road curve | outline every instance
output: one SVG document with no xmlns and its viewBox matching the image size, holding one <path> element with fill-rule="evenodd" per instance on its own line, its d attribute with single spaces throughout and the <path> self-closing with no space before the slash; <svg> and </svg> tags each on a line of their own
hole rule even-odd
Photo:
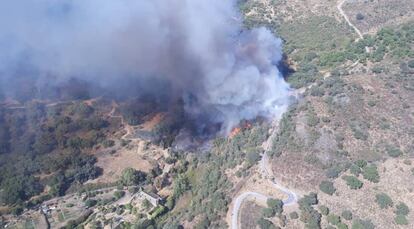
<svg viewBox="0 0 414 229">
<path fill-rule="evenodd" d="M 289 197 L 283 201 L 284 205 L 289 206 L 287 205 L 292 205 L 296 203 L 298 198 L 297 194 L 286 188 L 278 184 L 273 176 L 269 171 L 267 167 L 268 163 L 268 157 L 266 153 L 262 154 L 262 158 L 259 163 L 259 167 L 263 176 L 277 189 L 287 195 Z M 251 198 L 265 202 L 270 197 L 260 193 L 248 191 L 241 194 L 235 199 L 234 204 L 231 215 L 231 229 L 239 229 L 238 222 L 238 215 L 242 204 L 244 200 L 250 197 Z"/>
<path fill-rule="evenodd" d="M 232 229 L 236 229 L 239 228 L 238 225 L 238 215 L 241 205 L 246 198 L 251 197 L 258 199 L 262 201 L 266 201 L 268 198 L 268 197 L 262 194 L 254 192 L 252 192 L 248 191 L 250 192 L 245 192 L 240 195 L 235 199 L 233 208 L 231 216 L 231 227 Z"/>
</svg>

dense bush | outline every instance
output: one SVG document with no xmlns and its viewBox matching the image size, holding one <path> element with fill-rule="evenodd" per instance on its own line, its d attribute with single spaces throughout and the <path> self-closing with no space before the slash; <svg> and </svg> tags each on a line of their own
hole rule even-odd
<svg viewBox="0 0 414 229">
<path fill-rule="evenodd" d="M 386 194 L 384 193 L 379 193 L 381 194 L 376 194 L 376 200 L 377 204 L 381 207 L 380 208 L 384 209 L 390 207 L 394 206 L 393 205 L 393 202 L 391 198 Z"/>
<path fill-rule="evenodd" d="M 350 170 L 351 174 L 355 175 L 357 178 L 361 172 L 361 171 L 360 167 L 355 164 L 353 164 L 350 166 Z"/>
<path fill-rule="evenodd" d="M 347 210 L 344 210 L 341 215 L 343 219 L 344 218 L 346 220 L 352 220 L 353 216 L 351 211 Z"/>
<path fill-rule="evenodd" d="M 377 166 L 373 165 L 369 165 L 364 168 L 362 173 L 364 178 L 374 183 L 378 183 L 380 178 L 377 168 Z"/>
<path fill-rule="evenodd" d="M 295 211 L 296 212 L 291 212 L 289 215 L 290 218 L 293 219 L 298 219 L 299 217 L 298 213 Z"/>
<path fill-rule="evenodd" d="M 87 199 L 85 202 L 85 206 L 89 208 L 95 206 L 97 204 L 97 200 L 93 199 Z"/>
<path fill-rule="evenodd" d="M 395 223 L 398 225 L 408 225 L 408 221 L 406 217 L 407 216 L 401 215 L 397 215 L 395 218 Z"/>
<path fill-rule="evenodd" d="M 322 206 L 319 206 L 319 210 L 322 215 L 327 216 L 329 213 L 329 208 L 324 205 L 320 205 Z"/>
<path fill-rule="evenodd" d="M 260 159 L 261 157 L 259 153 L 260 152 L 254 151 L 249 151 L 247 154 L 247 161 L 249 165 L 253 165 L 257 163 Z"/>
<path fill-rule="evenodd" d="M 375 225 L 369 220 L 365 220 L 357 219 L 352 222 L 352 227 L 350 228 L 355 229 L 375 229 Z"/>
<path fill-rule="evenodd" d="M 143 184 L 146 180 L 147 174 L 141 171 L 133 169 L 134 168 L 127 168 L 122 171 L 122 172 L 120 180 L 120 183 L 125 186 L 139 185 Z"/>
<path fill-rule="evenodd" d="M 267 200 L 267 204 L 268 208 L 272 209 L 274 213 L 279 214 L 281 214 L 283 211 L 283 201 L 282 201 L 278 199 L 274 199 L 270 198 Z"/>
<path fill-rule="evenodd" d="M 340 217 L 334 214 L 330 214 L 327 216 L 327 220 L 330 224 L 335 225 L 339 225 L 337 224 L 341 223 Z"/>
<path fill-rule="evenodd" d="M 343 176 L 342 178 L 346 181 L 347 185 L 352 189 L 360 189 L 363 185 L 363 183 L 357 178 L 353 176 Z"/>
<path fill-rule="evenodd" d="M 270 221 L 263 218 L 260 218 L 257 222 L 258 225 L 260 229 L 276 229 L 275 225 Z"/>
<path fill-rule="evenodd" d="M 394 157 L 398 157 L 402 155 L 403 153 L 400 149 L 394 146 L 387 146 L 387 149 L 386 150 L 389 156 Z"/>
<path fill-rule="evenodd" d="M 414 68 L 414 60 L 410 60 L 407 65 L 409 66 L 407 67 Z"/>
<path fill-rule="evenodd" d="M 264 208 L 262 211 L 262 213 L 263 217 L 267 218 L 271 218 L 275 216 L 276 213 L 275 212 L 272 208 Z"/>
<path fill-rule="evenodd" d="M 336 190 L 332 182 L 328 181 L 322 181 L 319 186 L 319 189 L 323 192 L 329 195 L 333 195 L 333 194 Z"/>
<path fill-rule="evenodd" d="M 359 20 L 363 20 L 364 19 L 364 15 L 361 13 L 357 13 L 356 15 L 356 19 Z"/>
<path fill-rule="evenodd" d="M 316 193 L 311 193 L 308 195 L 306 195 L 298 201 L 299 207 L 301 211 L 301 213 L 300 220 L 306 224 L 304 225 L 308 228 L 320 228 L 321 218 L 321 214 L 313 208 L 313 205 L 317 205 L 318 201 Z"/>
<path fill-rule="evenodd" d="M 404 215 L 404 216 L 408 215 L 409 211 L 409 210 L 408 206 L 404 203 L 400 202 L 396 207 L 396 209 L 395 214 L 400 215 Z"/>
<path fill-rule="evenodd" d="M 338 166 L 332 166 L 332 167 L 327 169 L 326 172 L 326 176 L 329 178 L 337 178 L 342 171 L 342 168 Z"/>
<path fill-rule="evenodd" d="M 114 196 L 115 200 L 118 200 L 122 198 L 123 196 L 124 198 L 125 192 L 121 190 L 118 190 L 114 192 Z"/>
</svg>

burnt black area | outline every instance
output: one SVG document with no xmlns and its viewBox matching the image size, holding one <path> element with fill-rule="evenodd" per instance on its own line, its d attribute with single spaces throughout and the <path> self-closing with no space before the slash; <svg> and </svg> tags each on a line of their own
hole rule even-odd
<svg viewBox="0 0 414 229">
<path fill-rule="evenodd" d="M 291 75 L 296 72 L 295 71 L 289 64 L 288 61 L 288 56 L 285 54 L 283 54 L 282 59 L 278 64 L 277 66 L 278 68 L 285 80 L 287 80 L 289 77 Z"/>
</svg>

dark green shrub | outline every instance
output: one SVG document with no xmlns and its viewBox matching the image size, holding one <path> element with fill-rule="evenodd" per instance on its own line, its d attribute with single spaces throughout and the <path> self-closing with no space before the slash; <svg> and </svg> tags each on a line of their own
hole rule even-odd
<svg viewBox="0 0 414 229">
<path fill-rule="evenodd" d="M 260 218 L 257 222 L 258 226 L 259 224 L 260 229 L 274 229 L 276 228 L 274 224 L 270 221 L 263 218 Z"/>
<path fill-rule="evenodd" d="M 337 226 L 338 229 L 348 229 L 348 226 L 344 223 L 339 223 Z"/>
<path fill-rule="evenodd" d="M 276 214 L 279 214 L 283 212 L 283 202 L 282 200 L 269 198 L 267 201 L 267 203 L 268 207 L 272 209 Z"/>
<path fill-rule="evenodd" d="M 93 199 L 87 199 L 85 202 L 85 206 L 89 207 L 87 208 L 95 206 L 97 204 L 97 200 Z"/>
<path fill-rule="evenodd" d="M 389 156 L 394 157 L 398 157 L 402 155 L 403 153 L 400 149 L 394 146 L 388 146 L 386 150 Z"/>
<path fill-rule="evenodd" d="M 393 203 L 392 199 L 386 194 L 385 193 L 381 193 L 376 195 L 376 201 L 380 207 L 380 208 L 384 209 L 390 207 L 392 207 Z"/>
<path fill-rule="evenodd" d="M 395 218 L 395 223 L 398 225 L 408 225 L 408 221 L 406 217 L 407 216 L 401 215 L 397 215 Z"/>
<path fill-rule="evenodd" d="M 274 217 L 275 215 L 275 211 L 271 208 L 264 208 L 262 211 L 262 213 L 263 217 L 268 218 Z"/>
<path fill-rule="evenodd" d="M 327 220 L 330 224 L 334 225 L 338 225 L 341 222 L 340 217 L 334 214 L 330 214 L 327 216 Z"/>
<path fill-rule="evenodd" d="M 351 174 L 355 175 L 356 176 L 360 176 L 358 175 L 362 172 L 361 171 L 360 167 L 355 164 L 353 164 L 350 166 L 350 170 Z"/>
<path fill-rule="evenodd" d="M 125 194 L 125 192 L 123 191 L 115 191 L 114 194 L 115 199 L 118 200 L 122 198 Z"/>
<path fill-rule="evenodd" d="M 353 176 L 343 176 L 343 178 L 346 182 L 348 186 L 352 189 L 360 189 L 363 185 L 363 183 L 357 178 Z"/>
<path fill-rule="evenodd" d="M 104 142 L 103 140 L 103 145 L 106 149 L 107 148 L 111 147 L 115 145 L 115 142 L 112 140 L 105 140 Z"/>
<path fill-rule="evenodd" d="M 314 126 L 318 125 L 319 121 L 319 117 L 315 114 L 317 113 L 312 112 L 308 112 L 307 117 L 307 122 L 308 126 L 312 127 L 316 127 Z"/>
<path fill-rule="evenodd" d="M 408 67 L 413 68 L 414 68 L 414 60 L 410 60 L 408 63 Z"/>
<path fill-rule="evenodd" d="M 357 13 L 356 15 L 356 19 L 359 20 L 359 21 L 364 19 L 365 18 L 363 14 L 361 13 Z"/>
<path fill-rule="evenodd" d="M 298 213 L 295 211 L 293 213 L 292 211 L 289 215 L 290 218 L 293 219 L 298 219 L 299 217 Z"/>
<path fill-rule="evenodd" d="M 353 221 L 352 226 L 351 228 L 354 229 L 374 229 L 375 227 L 371 221 L 369 220 L 365 220 L 357 219 Z"/>
<path fill-rule="evenodd" d="M 257 163 L 260 159 L 261 158 L 260 154 L 256 151 L 251 151 L 247 153 L 247 163 L 248 161 L 249 165 L 253 165 Z"/>
<path fill-rule="evenodd" d="M 352 213 L 352 212 L 348 210 L 344 210 L 341 215 L 343 219 L 344 218 L 346 220 L 352 220 L 352 216 L 353 218 Z"/>
<path fill-rule="evenodd" d="M 338 166 L 334 166 L 326 170 L 326 176 L 329 178 L 337 178 L 342 171 L 342 169 Z"/>
<path fill-rule="evenodd" d="M 409 210 L 408 206 L 404 203 L 400 202 L 396 207 L 396 209 L 395 214 L 400 215 L 404 215 L 404 216 L 408 215 L 409 211 Z"/>
<path fill-rule="evenodd" d="M 327 216 L 329 213 L 329 208 L 323 205 L 321 205 L 320 207 L 319 205 L 319 210 L 322 215 Z"/>
<path fill-rule="evenodd" d="M 369 165 L 371 166 L 366 166 L 363 170 L 363 175 L 364 179 L 366 179 L 374 183 L 378 183 L 380 177 L 377 168 L 377 166 L 373 165 Z"/>
<path fill-rule="evenodd" d="M 361 168 L 364 168 L 367 164 L 368 163 L 364 160 L 358 160 L 354 163 Z"/>
<path fill-rule="evenodd" d="M 333 195 L 333 194 L 336 190 L 332 182 L 328 181 L 322 181 L 319 186 L 319 189 L 323 192 L 329 195 Z"/>
</svg>

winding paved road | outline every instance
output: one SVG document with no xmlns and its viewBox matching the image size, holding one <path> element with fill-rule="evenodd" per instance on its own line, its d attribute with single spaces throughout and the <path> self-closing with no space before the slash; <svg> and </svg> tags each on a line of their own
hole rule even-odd
<svg viewBox="0 0 414 229">
<path fill-rule="evenodd" d="M 286 206 L 295 204 L 298 200 L 297 194 L 290 190 L 284 187 L 277 183 L 270 169 L 268 169 L 269 162 L 268 161 L 268 157 L 266 153 L 264 153 L 260 162 L 259 161 L 259 166 L 262 174 L 274 187 L 288 196 L 283 202 Z M 234 204 L 232 211 L 231 218 L 231 229 L 239 229 L 238 220 L 238 216 L 242 202 L 248 198 L 253 198 L 253 199 L 265 202 L 270 197 L 260 193 L 248 191 L 241 194 L 235 199 Z M 346 0 L 340 0 L 337 6 L 338 11 L 344 18 L 348 24 L 350 26 L 354 29 L 358 36 L 358 38 L 356 41 L 363 39 L 363 35 L 359 29 L 350 21 L 348 17 L 343 10 L 342 7 Z M 366 52 L 370 52 L 367 46 L 366 48 Z M 358 61 L 352 65 L 353 66 L 358 63 Z"/>
<path fill-rule="evenodd" d="M 269 163 L 268 162 L 268 157 L 266 153 L 262 154 L 262 158 L 259 163 L 259 167 L 263 176 L 277 189 L 287 195 L 289 197 L 283 201 L 284 205 L 288 206 L 296 203 L 298 199 L 297 194 L 286 188 L 277 183 L 270 169 L 267 168 Z M 235 200 L 231 216 L 231 229 L 239 229 L 238 222 L 238 216 L 240 209 L 241 205 L 245 199 L 249 198 L 249 197 L 259 201 L 266 202 L 267 199 L 272 197 L 259 193 L 255 192 L 247 191 L 238 196 Z"/>
</svg>

